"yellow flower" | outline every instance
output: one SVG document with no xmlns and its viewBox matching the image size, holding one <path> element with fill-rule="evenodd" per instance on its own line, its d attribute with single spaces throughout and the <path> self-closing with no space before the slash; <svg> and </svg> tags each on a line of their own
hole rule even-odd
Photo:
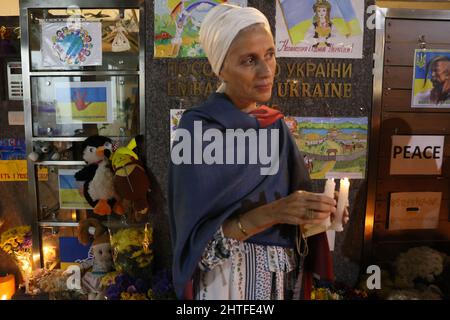
<svg viewBox="0 0 450 320">
<path fill-rule="evenodd" d="M 130 298 L 129 300 L 148 300 L 148 299 L 145 294 L 141 293 L 133 293 Z"/>
<path fill-rule="evenodd" d="M 136 247 L 142 247 L 144 240 L 144 230 L 136 228 L 129 228 L 120 230 L 113 235 L 111 241 L 112 246 L 119 252 L 121 253 L 129 251 L 134 251 Z M 150 226 L 148 229 L 148 239 L 151 245 L 152 241 L 152 235 L 153 231 Z M 133 253 L 133 258 L 135 258 L 141 254 L 139 249 Z"/>
<path fill-rule="evenodd" d="M 113 271 L 115 272 L 110 272 L 106 274 L 106 275 L 102 277 L 101 282 L 101 286 L 103 287 L 107 287 L 113 284 L 115 284 L 115 279 L 119 273 L 118 271 Z"/>
<path fill-rule="evenodd" d="M 126 292 L 122 292 L 121 295 L 121 300 L 130 300 L 131 296 L 130 293 Z"/>
</svg>

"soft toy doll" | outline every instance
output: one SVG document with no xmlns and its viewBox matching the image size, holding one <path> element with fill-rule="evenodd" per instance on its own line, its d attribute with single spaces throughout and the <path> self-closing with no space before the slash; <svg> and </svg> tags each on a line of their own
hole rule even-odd
<svg viewBox="0 0 450 320">
<path fill-rule="evenodd" d="M 33 143 L 33 152 L 31 152 L 28 156 L 33 162 L 44 161 L 56 161 L 60 159 L 60 155 L 58 151 L 54 145 L 49 141 L 37 141 Z"/>
<path fill-rule="evenodd" d="M 137 154 L 132 150 L 135 150 L 137 146 L 136 139 L 132 139 L 126 147 L 121 147 L 116 150 L 111 157 L 111 161 L 114 174 L 114 186 L 119 198 L 131 201 L 134 209 L 139 214 L 146 214 L 149 209 L 149 204 L 147 198 L 147 194 L 150 190 L 150 183 L 143 164 L 139 159 Z"/>
<path fill-rule="evenodd" d="M 105 274 L 113 270 L 113 262 L 109 235 L 106 229 L 97 219 L 89 218 L 80 222 L 78 232 L 78 238 L 80 243 L 87 246 L 91 241 L 93 236 L 90 252 L 94 258 L 86 260 L 81 263 L 81 268 L 84 273 L 82 281 L 83 290 L 87 292 L 89 300 L 97 300 L 102 298 L 101 285 L 101 280 Z"/>
<path fill-rule="evenodd" d="M 113 184 L 113 173 L 108 159 L 112 152 L 112 140 L 103 136 L 95 135 L 89 137 L 84 141 L 82 146 L 83 150 L 83 158 L 87 165 L 75 174 L 76 180 L 84 182 L 83 193 L 87 201 L 93 208 L 94 213 L 101 215 L 106 215 L 111 214 L 111 203 L 117 198 Z M 119 214 L 125 213 L 119 201 L 115 201 L 113 211 Z"/>
</svg>

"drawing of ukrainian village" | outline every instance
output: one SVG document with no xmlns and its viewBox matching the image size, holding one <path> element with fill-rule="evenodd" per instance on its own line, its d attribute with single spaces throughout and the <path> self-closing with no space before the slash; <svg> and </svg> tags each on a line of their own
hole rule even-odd
<svg viewBox="0 0 450 320">
<path fill-rule="evenodd" d="M 303 159 L 312 179 L 338 178 L 347 177 L 353 179 L 364 179 L 366 164 L 367 136 L 367 118 L 323 118 L 301 117 L 286 117 L 285 120 L 296 141 L 296 143 L 302 153 Z"/>
</svg>

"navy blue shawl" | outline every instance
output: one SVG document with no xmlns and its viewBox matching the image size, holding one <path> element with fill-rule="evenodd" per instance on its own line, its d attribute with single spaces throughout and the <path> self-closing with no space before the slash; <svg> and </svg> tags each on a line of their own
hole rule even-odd
<svg viewBox="0 0 450 320">
<path fill-rule="evenodd" d="M 266 129 L 279 129 L 279 155 L 280 161 L 278 173 L 274 175 L 261 175 L 260 168 L 268 165 L 250 164 L 183 164 L 177 165 L 170 163 L 168 188 L 171 236 L 174 253 L 173 260 L 173 277 L 175 289 L 178 297 L 183 299 L 183 290 L 192 278 L 201 256 L 207 244 L 226 219 L 233 215 L 242 213 L 288 195 L 296 190 L 311 190 L 311 184 L 309 175 L 295 142 L 283 120 L 279 119 Z M 260 129 L 257 119 L 237 109 L 225 94 L 213 93 L 203 105 L 190 109 L 184 113 L 178 128 L 184 128 L 194 135 L 194 121 L 202 121 L 203 131 L 213 127 L 223 132 L 227 129 Z M 289 247 L 295 247 L 296 227 L 289 225 L 276 225 L 246 240 L 253 243 Z"/>
</svg>

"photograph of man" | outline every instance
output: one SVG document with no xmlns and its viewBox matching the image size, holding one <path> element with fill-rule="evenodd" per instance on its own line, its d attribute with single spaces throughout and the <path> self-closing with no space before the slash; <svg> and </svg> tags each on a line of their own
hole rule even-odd
<svg viewBox="0 0 450 320">
<path fill-rule="evenodd" d="M 450 52 L 442 52 L 430 50 L 430 52 L 418 53 L 416 50 L 415 65 L 415 74 L 413 86 L 413 96 L 412 107 L 439 107 L 450 108 Z M 420 69 L 425 69 L 422 73 Z"/>
</svg>

